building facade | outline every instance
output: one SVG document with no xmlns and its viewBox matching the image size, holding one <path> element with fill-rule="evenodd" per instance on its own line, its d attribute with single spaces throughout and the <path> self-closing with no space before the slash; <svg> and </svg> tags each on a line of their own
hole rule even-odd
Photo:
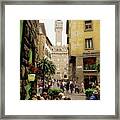
<svg viewBox="0 0 120 120">
<path fill-rule="evenodd" d="M 56 43 L 54 47 L 53 45 L 52 54 L 52 60 L 53 62 L 56 66 L 56 72 L 54 76 L 54 79 L 60 80 L 64 79 L 68 79 L 68 51 L 66 46 L 64 45 L 62 45 L 62 38 L 63 22 L 60 20 L 56 20 L 55 23 L 55 28 L 56 40 L 55 44 Z"/>
<path fill-rule="evenodd" d="M 100 21 L 98 20 L 67 20 L 67 26 L 66 30 L 67 36 L 68 52 L 69 58 L 69 79 L 74 81 L 75 80 L 76 80 L 81 83 L 82 82 L 84 82 L 85 88 L 91 87 L 90 86 L 92 83 L 96 84 L 99 82 L 100 82 L 99 74 L 99 70 L 97 69 L 100 65 Z"/>
<path fill-rule="evenodd" d="M 30 65 L 34 66 L 35 67 L 37 59 L 38 50 L 37 47 L 36 47 L 39 40 L 39 20 L 22 20 L 24 21 L 20 21 L 21 28 L 20 26 L 21 30 L 22 28 L 21 33 L 22 31 L 21 36 L 21 41 L 20 60 L 21 74 L 22 72 L 21 77 L 21 79 L 27 79 L 27 76 L 24 76 L 23 72 L 24 70 L 22 69 L 25 69 L 26 73 L 28 72 L 33 72 L 30 69 Z M 26 75 L 28 74 L 24 74 Z"/>
<path fill-rule="evenodd" d="M 20 94 L 20 99 L 26 99 L 25 96 L 26 92 L 25 88 L 26 84 L 26 82 L 28 79 L 28 75 L 32 73 L 36 73 L 35 72 L 36 63 L 38 54 L 37 47 L 36 48 L 37 44 L 37 43 L 39 40 L 39 20 L 21 20 L 20 23 L 20 38 L 21 42 L 20 47 L 20 92 L 21 96 Z M 31 85 L 32 92 L 31 94 L 37 93 L 36 92 L 36 88 L 37 84 L 36 82 L 32 82 Z"/>
<path fill-rule="evenodd" d="M 45 50 L 45 58 L 46 58 L 51 61 L 52 61 L 52 50 L 53 46 L 51 42 L 48 37 L 46 37 Z"/>
<path fill-rule="evenodd" d="M 38 53 L 38 58 L 39 60 L 43 58 L 44 58 L 45 53 L 45 49 L 46 37 L 46 32 L 45 28 L 44 23 L 39 23 L 39 40 L 37 45 Z"/>
<path fill-rule="evenodd" d="M 59 46 L 55 46 L 53 47 L 52 56 L 52 60 L 55 65 L 56 65 L 56 72 L 54 76 L 54 79 L 58 80 L 67 79 L 68 79 L 68 51 L 66 46 L 61 46 L 57 47 Z"/>
<path fill-rule="evenodd" d="M 52 44 L 48 37 L 47 36 L 45 27 L 44 23 L 40 23 L 39 26 L 39 40 L 37 45 L 38 53 L 38 58 L 39 60 L 43 58 L 46 58 L 46 56 L 48 60 L 51 60 L 52 50 Z"/>
</svg>

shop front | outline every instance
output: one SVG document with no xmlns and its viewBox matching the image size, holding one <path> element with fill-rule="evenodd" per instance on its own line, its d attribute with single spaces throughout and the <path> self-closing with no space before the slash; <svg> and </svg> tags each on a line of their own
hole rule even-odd
<svg viewBox="0 0 120 120">
<path fill-rule="evenodd" d="M 91 88 L 97 85 L 97 75 L 85 75 L 84 78 L 84 85 L 85 89 Z"/>
</svg>

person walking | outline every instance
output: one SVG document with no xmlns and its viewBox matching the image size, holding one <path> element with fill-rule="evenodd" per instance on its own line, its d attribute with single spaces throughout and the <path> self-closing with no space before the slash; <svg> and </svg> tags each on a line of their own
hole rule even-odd
<svg viewBox="0 0 120 120">
<path fill-rule="evenodd" d="M 73 81 L 70 85 L 70 90 L 72 94 L 73 92 L 74 86 Z"/>
<path fill-rule="evenodd" d="M 42 97 L 45 99 L 43 100 L 48 100 L 48 93 L 47 92 L 43 92 Z"/>
<path fill-rule="evenodd" d="M 57 87 L 60 87 L 60 84 L 58 79 L 57 82 Z"/>
<path fill-rule="evenodd" d="M 69 80 L 66 84 L 66 90 L 68 94 L 69 88 L 69 84 L 70 84 Z"/>
<path fill-rule="evenodd" d="M 62 89 L 64 93 L 64 88 L 62 81 L 60 84 L 60 89 Z"/>
<path fill-rule="evenodd" d="M 75 86 L 75 93 L 78 93 L 78 95 L 80 91 L 80 87 L 78 83 L 76 83 Z"/>
<path fill-rule="evenodd" d="M 81 87 L 81 92 L 84 93 L 85 91 L 84 86 L 84 82 L 82 80 Z"/>
</svg>

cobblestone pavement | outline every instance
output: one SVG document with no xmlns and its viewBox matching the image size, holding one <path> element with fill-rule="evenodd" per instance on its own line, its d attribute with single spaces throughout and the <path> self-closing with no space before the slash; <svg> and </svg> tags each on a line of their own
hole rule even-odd
<svg viewBox="0 0 120 120">
<path fill-rule="evenodd" d="M 69 97 L 73 100 L 85 100 L 86 98 L 85 94 L 80 93 L 78 94 L 79 93 L 74 93 L 73 91 L 72 95 L 70 92 L 68 93 L 67 94 L 65 90 L 64 94 L 66 94 L 64 95 Z"/>
</svg>

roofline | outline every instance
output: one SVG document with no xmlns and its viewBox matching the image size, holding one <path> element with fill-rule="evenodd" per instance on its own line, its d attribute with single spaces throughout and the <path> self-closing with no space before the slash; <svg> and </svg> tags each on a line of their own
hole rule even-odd
<svg viewBox="0 0 120 120">
<path fill-rule="evenodd" d="M 53 46 L 51 42 L 47 36 L 46 37 L 46 38 L 50 44 L 52 46 Z"/>
</svg>

